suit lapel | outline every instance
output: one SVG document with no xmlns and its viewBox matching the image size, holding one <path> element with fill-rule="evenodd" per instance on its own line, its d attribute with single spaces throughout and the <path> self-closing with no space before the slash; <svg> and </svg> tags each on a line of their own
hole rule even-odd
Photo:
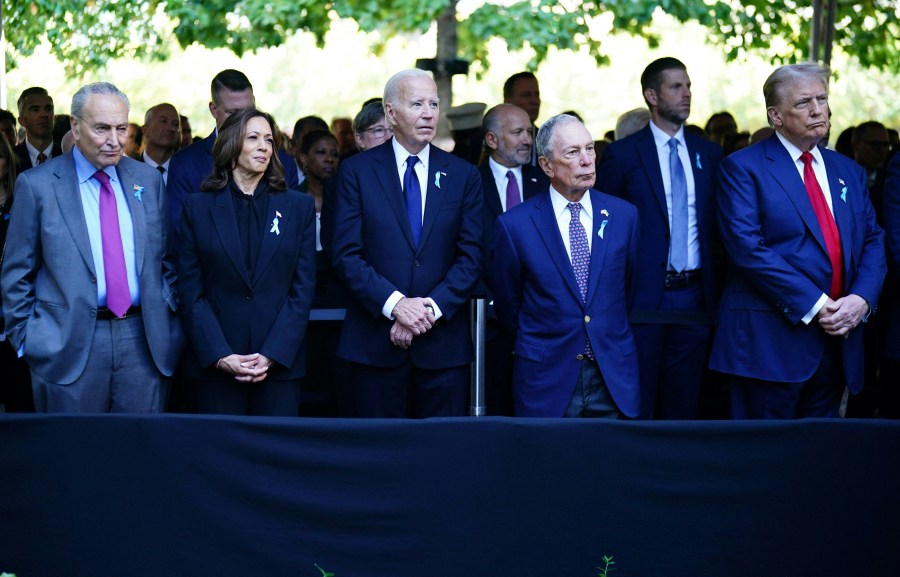
<svg viewBox="0 0 900 577">
<path fill-rule="evenodd" d="M 146 216 L 144 210 L 143 203 L 136 198 L 134 193 L 137 189 L 150 184 L 135 182 L 133 173 L 127 167 L 123 167 L 120 163 L 116 168 L 118 178 L 132 217 L 135 253 L 136 258 L 138 278 L 141 278 L 144 260 L 145 251 L 146 229 Z"/>
<path fill-rule="evenodd" d="M 485 163 L 480 170 L 482 178 L 485 204 L 495 217 L 499 216 L 503 211 L 498 189 L 488 162 Z M 524 170 L 523 172 L 523 181 L 524 179 Z"/>
<path fill-rule="evenodd" d="M 444 190 L 449 186 L 454 186 L 453 175 L 446 172 L 447 158 L 443 156 L 439 150 L 430 145 L 428 173 L 426 175 L 426 185 L 427 189 L 421 236 L 420 248 L 425 245 L 437 219 L 445 194 Z"/>
<path fill-rule="evenodd" d="M 856 192 L 850 190 L 840 171 L 838 163 L 830 162 L 823 153 L 823 159 L 828 177 L 832 200 L 833 213 L 841 241 L 845 283 L 853 269 L 853 248 L 851 244 L 853 227 L 852 208 L 846 198 Z"/>
<path fill-rule="evenodd" d="M 266 226 L 255 270 L 254 283 L 263 276 L 265 270 L 280 243 L 285 236 L 292 233 L 294 224 L 290 216 L 292 205 L 285 193 L 270 195 L 268 205 L 268 214 L 265 220 Z M 277 217 L 279 234 L 274 233 L 274 224 Z"/>
<path fill-rule="evenodd" d="M 412 233 L 407 216 L 405 202 L 397 168 L 397 164 L 393 150 L 392 140 L 389 140 L 374 150 L 374 173 L 387 202 L 394 214 L 412 250 L 416 252 L 416 247 L 412 237 Z"/>
<path fill-rule="evenodd" d="M 523 201 L 527 200 L 547 191 L 549 187 L 549 183 L 544 181 L 545 176 L 540 168 L 536 168 L 529 165 L 522 165 L 523 187 Z"/>
<path fill-rule="evenodd" d="M 711 194 L 711 190 L 706 185 L 707 180 L 704 174 L 705 168 L 709 166 L 709 162 L 707 158 L 701 157 L 701 153 L 697 149 L 697 143 L 699 138 L 685 130 L 684 136 L 693 175 L 695 201 L 696 219 L 698 223 L 705 222 L 706 216 L 704 212 L 704 208 L 707 203 L 707 198 Z"/>
<path fill-rule="evenodd" d="M 568 254 L 561 236 L 549 192 L 534 204 L 534 211 L 532 215 L 532 220 L 542 241 L 550 255 L 550 259 L 557 268 L 566 285 L 578 303 L 582 302 L 581 295 Z"/>
<path fill-rule="evenodd" d="M 94 263 L 90 240 L 85 220 L 83 204 L 77 175 L 74 166 L 74 159 L 71 155 L 54 173 L 57 179 L 53 184 L 54 190 L 63 220 L 67 227 L 75 245 L 81 255 L 84 262 L 93 275 L 97 275 Z"/>
<path fill-rule="evenodd" d="M 607 212 L 599 196 L 595 191 L 590 190 L 593 215 L 592 236 L 590 260 L 590 270 L 586 303 L 591 301 L 598 285 L 606 254 L 608 243 L 607 239 L 614 229 L 611 217 Z M 602 227 L 603 231 L 603 238 L 599 235 Z"/>
<path fill-rule="evenodd" d="M 785 192 L 807 227 L 827 256 L 827 250 L 822 231 L 817 219 L 803 181 L 798 172 L 794 161 L 775 134 L 764 142 L 765 150 L 768 161 L 769 171 Z"/>
<path fill-rule="evenodd" d="M 663 222 L 667 223 L 667 228 L 669 222 L 667 202 L 658 154 L 652 132 L 649 125 L 638 133 L 636 141 L 637 155 L 644 168 L 646 176 L 651 185 L 653 196 L 663 217 Z"/>
<path fill-rule="evenodd" d="M 210 207 L 210 214 L 220 240 L 226 254 L 240 277 L 249 288 L 251 284 L 244 262 L 243 252 L 237 227 L 236 217 L 232 200 L 230 186 L 226 186 L 223 190 L 215 193 L 215 197 Z"/>
</svg>

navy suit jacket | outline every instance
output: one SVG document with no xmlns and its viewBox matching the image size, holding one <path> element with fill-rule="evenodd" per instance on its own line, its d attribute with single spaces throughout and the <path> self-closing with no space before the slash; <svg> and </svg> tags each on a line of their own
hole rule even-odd
<svg viewBox="0 0 900 577">
<path fill-rule="evenodd" d="M 793 160 L 776 135 L 724 158 L 720 171 L 719 215 L 722 239 L 729 258 L 728 275 L 720 303 L 717 327 L 709 367 L 720 372 L 775 382 L 804 382 L 814 374 L 824 350 L 827 336 L 814 318 L 807 326 L 800 321 L 830 287 L 832 271 L 823 236 L 804 185 Z M 833 201 L 833 213 L 840 234 L 843 258 L 844 295 L 855 294 L 865 299 L 874 312 L 886 272 L 883 237 L 867 192 L 865 171 L 853 161 L 831 150 L 821 150 Z M 855 393 L 863 387 L 863 331 L 859 328 L 840 341 L 847 385 Z"/>
<path fill-rule="evenodd" d="M 20 173 L 33 167 L 30 156 L 24 139 L 22 142 L 14 146 L 13 150 L 17 158 L 17 172 Z M 63 155 L 63 152 L 61 148 L 58 144 L 54 143 L 52 149 L 51 158 L 55 158 Z"/>
<path fill-rule="evenodd" d="M 94 262 L 73 155 L 69 152 L 23 173 L 17 178 L 2 275 L 2 291 L 7 337 L 15 350 L 24 344 L 24 357 L 32 371 L 48 381 L 64 385 L 71 383 L 81 375 L 86 367 L 97 317 L 98 297 Z M 175 267 L 162 178 L 158 172 L 139 162 L 122 157 L 115 168 L 132 216 L 143 325 L 154 364 L 164 376 L 171 375 L 178 361 L 184 338 L 177 313 Z"/>
<path fill-rule="evenodd" d="M 885 285 L 885 293 L 890 290 L 891 294 L 883 294 L 883 300 L 890 307 L 886 340 L 885 354 L 894 359 L 900 360 L 900 154 L 895 154 L 888 163 L 885 170 L 886 175 L 882 200 L 882 216 L 885 232 L 887 260 L 890 272 L 890 279 Z"/>
<path fill-rule="evenodd" d="M 419 246 L 414 246 L 392 143 L 388 142 L 353 156 L 342 164 L 339 172 L 332 247 L 334 269 L 351 296 L 337 353 L 342 358 L 370 366 L 395 367 L 409 359 L 417 367 L 435 369 L 462 366 L 473 359 L 467 303 L 481 273 L 483 253 L 482 240 L 482 197 L 480 176 L 473 165 L 431 145 L 424 216 Z M 393 322 L 382 314 L 383 305 L 395 290 L 409 297 L 431 297 L 444 313 L 437 325 L 423 335 L 415 337 L 410 348 L 405 350 L 391 344 L 389 332 Z"/>
<path fill-rule="evenodd" d="M 277 363 L 269 369 L 268 379 L 294 379 L 305 375 L 305 355 L 302 348 L 315 286 L 315 206 L 312 198 L 296 190 L 271 194 L 268 203 L 267 225 L 252 279 L 247 274 L 230 186 L 218 191 L 189 194 L 185 205 L 178 257 L 179 287 L 183 305 L 182 315 L 190 352 L 185 357 L 185 373 L 193 377 L 222 376 L 214 368 L 218 359 L 233 354 L 261 353 Z M 279 235 L 269 228 L 277 216 Z"/>
<path fill-rule="evenodd" d="M 580 291 L 557 222 L 549 192 L 534 198 L 506 212 L 497 219 L 488 274 L 494 293 L 494 307 L 501 321 L 515 332 L 513 383 L 516 416 L 562 417 L 570 401 L 578 378 L 585 341 L 589 338 L 604 380 L 620 411 L 631 418 L 637 416 L 640 403 L 638 362 L 635 343 L 627 317 L 632 303 L 639 232 L 638 215 L 634 205 L 591 189 L 593 221 L 590 273 L 586 302 L 582 302 Z"/>
<path fill-rule="evenodd" d="M 169 171 L 166 186 L 173 227 L 176 231 L 180 230 L 180 220 L 187 195 L 199 191 L 201 182 L 211 173 L 213 166 L 212 152 L 216 137 L 215 129 L 209 136 L 177 152 L 172 158 L 169 165 Z M 295 162 L 292 156 L 283 150 L 278 150 L 278 156 L 285 169 L 285 179 L 289 188 L 297 188 L 299 184 Z"/>
<path fill-rule="evenodd" d="M 633 321 L 652 321 L 656 315 L 649 312 L 658 310 L 665 285 L 669 247 L 670 230 L 666 197 L 656 146 L 651 129 L 649 125 L 642 130 L 606 147 L 599 166 L 596 187 L 633 204 L 638 208 L 641 223 L 640 266 L 637 279 L 637 291 Z M 684 135 L 691 164 L 695 186 L 695 199 L 704 297 L 707 311 L 715 311 L 719 291 L 716 271 L 721 268 L 716 253 L 720 248 L 716 223 L 715 197 L 717 169 L 723 153 L 721 146 L 686 131 Z"/>
</svg>

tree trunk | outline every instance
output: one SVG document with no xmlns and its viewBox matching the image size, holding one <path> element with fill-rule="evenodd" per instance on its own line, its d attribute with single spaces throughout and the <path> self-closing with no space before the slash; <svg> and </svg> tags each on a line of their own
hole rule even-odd
<svg viewBox="0 0 900 577">
<path fill-rule="evenodd" d="M 452 78 L 447 69 L 447 64 L 457 58 L 457 29 L 456 10 L 457 0 L 450 0 L 444 13 L 437 20 L 437 50 L 436 54 L 437 66 L 434 76 L 440 101 L 440 114 L 436 140 L 439 145 L 452 142 L 447 117 L 447 113 L 452 105 Z M 447 148 L 444 144 L 442 148 Z"/>
</svg>

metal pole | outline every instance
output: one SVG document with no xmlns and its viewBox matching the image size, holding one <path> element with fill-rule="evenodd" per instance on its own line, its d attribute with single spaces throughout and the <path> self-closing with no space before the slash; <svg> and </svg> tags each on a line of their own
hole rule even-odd
<svg viewBox="0 0 900 577">
<path fill-rule="evenodd" d="M 486 412 L 484 397 L 485 351 L 486 301 L 483 297 L 473 300 L 474 310 L 474 336 L 475 356 L 474 373 L 471 388 L 471 401 L 468 414 L 475 417 L 484 416 Z"/>
</svg>

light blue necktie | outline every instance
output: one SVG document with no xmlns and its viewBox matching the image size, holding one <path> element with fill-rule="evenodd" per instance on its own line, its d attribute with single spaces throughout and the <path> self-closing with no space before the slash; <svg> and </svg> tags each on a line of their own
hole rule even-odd
<svg viewBox="0 0 900 577">
<path fill-rule="evenodd" d="M 417 156 L 412 155 L 407 158 L 407 166 L 404 178 L 403 187 L 408 217 L 413 238 L 415 245 L 418 246 L 422 227 L 422 206 L 421 189 L 419 181 L 414 169 L 419 160 Z"/>
<path fill-rule="evenodd" d="M 679 141 L 672 137 L 668 142 L 670 150 L 669 155 L 669 164 L 671 181 L 672 211 L 669 264 L 674 271 L 680 273 L 687 267 L 688 255 L 688 198 L 687 183 L 684 169 L 678 154 Z"/>
</svg>

